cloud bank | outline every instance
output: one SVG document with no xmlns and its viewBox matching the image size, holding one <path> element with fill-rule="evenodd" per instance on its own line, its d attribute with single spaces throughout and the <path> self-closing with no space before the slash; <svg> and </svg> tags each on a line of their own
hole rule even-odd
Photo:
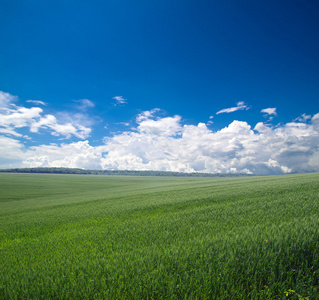
<svg viewBox="0 0 319 300">
<path fill-rule="evenodd" d="M 215 132 L 211 130 L 203 123 L 196 125 L 182 125 L 180 116 L 157 118 L 151 117 L 140 120 L 140 116 L 137 117 L 138 125 L 135 131 L 128 131 L 104 139 L 104 144 L 92 147 L 87 140 L 68 144 L 64 143 L 36 146 L 25 149 L 18 141 L 8 138 L 5 142 L 6 148 L 1 150 L 2 154 L 11 155 L 11 159 L 19 158 L 23 167 L 38 167 L 43 166 L 58 167 L 62 166 L 95 169 L 133 170 L 158 170 L 188 172 L 265 174 L 279 174 L 295 172 L 304 172 L 319 171 L 319 114 L 312 116 L 311 123 L 292 122 L 276 127 L 270 127 L 261 122 L 253 128 L 246 122 L 236 120 L 223 129 Z"/>
<path fill-rule="evenodd" d="M 164 112 L 157 108 L 139 113 L 135 118 L 135 127 L 125 131 L 104 138 L 99 146 L 92 146 L 87 139 L 91 131 L 90 127 L 82 125 L 76 115 L 63 118 L 64 122 L 60 122 L 58 117 L 51 114 L 44 114 L 42 108 L 36 107 L 27 108 L 15 105 L 16 98 L 10 94 L 0 93 L 0 101 L 2 105 L 0 111 L 0 168 L 25 167 L 73 167 L 91 169 L 135 170 L 155 170 L 187 172 L 232 173 L 259 174 L 278 174 L 319 171 L 319 113 L 312 116 L 303 114 L 292 122 L 275 126 L 260 122 L 253 127 L 245 121 L 234 120 L 226 127 L 216 131 L 210 130 L 204 122 L 196 125 L 184 124 L 182 117 L 178 115 L 172 116 L 163 116 Z M 23 140 L 30 137 L 21 134 L 19 129 L 27 129 L 34 134 L 45 132 L 65 138 L 63 142 L 26 147 Z M 81 100 L 81 105 L 91 107 L 91 102 Z M 80 139 L 80 141 L 67 142 L 70 137 Z M 267 109 L 267 114 L 274 114 L 276 109 Z M 239 103 L 237 107 L 246 106 Z"/>
</svg>

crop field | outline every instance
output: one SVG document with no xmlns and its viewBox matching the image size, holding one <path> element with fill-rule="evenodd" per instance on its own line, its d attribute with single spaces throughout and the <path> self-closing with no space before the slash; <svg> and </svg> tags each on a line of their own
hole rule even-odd
<svg viewBox="0 0 319 300">
<path fill-rule="evenodd" d="M 0 299 L 319 299 L 319 173 L 311 174 L 259 177 L 194 178 L 182 177 L 152 177 L 30 174 L 0 174 Z"/>
</svg>

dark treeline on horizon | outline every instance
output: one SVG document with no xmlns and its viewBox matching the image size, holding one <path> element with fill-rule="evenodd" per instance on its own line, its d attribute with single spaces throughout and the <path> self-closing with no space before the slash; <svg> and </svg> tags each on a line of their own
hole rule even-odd
<svg viewBox="0 0 319 300">
<path fill-rule="evenodd" d="M 91 175 L 112 175 L 135 176 L 164 176 L 187 177 L 223 177 L 246 176 L 250 175 L 244 174 L 223 174 L 219 173 L 215 174 L 209 173 L 186 173 L 180 172 L 160 171 L 156 171 L 146 170 L 142 171 L 132 170 L 90 170 L 75 168 L 51 167 L 38 167 L 36 168 L 22 168 L 4 169 L 0 169 L 0 172 L 13 173 L 36 173 L 59 174 L 68 174 Z"/>
</svg>

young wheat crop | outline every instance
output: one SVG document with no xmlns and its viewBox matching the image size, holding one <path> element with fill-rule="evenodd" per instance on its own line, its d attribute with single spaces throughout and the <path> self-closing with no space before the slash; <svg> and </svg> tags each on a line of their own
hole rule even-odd
<svg viewBox="0 0 319 300">
<path fill-rule="evenodd" d="M 12 174 L 0 174 L 0 299 L 296 299 L 301 298 L 317 299 L 319 291 L 319 174 L 288 175 L 284 176 L 222 178 L 186 178 L 65 175 Z"/>
</svg>

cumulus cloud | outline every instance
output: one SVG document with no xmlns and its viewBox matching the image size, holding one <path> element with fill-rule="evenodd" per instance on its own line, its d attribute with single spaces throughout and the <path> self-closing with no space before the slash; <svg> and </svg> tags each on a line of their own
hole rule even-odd
<svg viewBox="0 0 319 300">
<path fill-rule="evenodd" d="M 39 132 L 39 129 L 43 129 L 43 128 L 51 130 L 51 134 L 55 136 L 63 136 L 66 138 L 70 138 L 73 136 L 78 137 L 76 138 L 84 139 L 88 137 L 91 131 L 91 129 L 84 126 L 80 124 L 75 122 L 71 123 L 72 122 L 67 122 L 63 124 L 59 124 L 55 116 L 51 115 L 44 115 L 46 116 L 40 118 L 37 122 L 33 122 L 30 127 L 30 131 L 35 133 Z"/>
<path fill-rule="evenodd" d="M 176 116 L 172 117 L 160 118 L 156 120 L 148 119 L 146 119 L 140 122 L 137 128 L 140 133 L 145 134 L 152 136 L 174 136 L 181 132 L 181 128 L 180 123 L 181 117 L 179 116 Z"/>
<path fill-rule="evenodd" d="M 23 162 L 23 167 L 40 167 L 44 166 L 51 167 L 64 167 L 77 168 L 96 169 L 100 169 L 100 163 L 102 156 L 103 151 L 98 147 L 94 147 L 90 146 L 88 141 L 80 141 L 75 143 L 56 145 L 58 144 L 43 145 L 35 147 L 30 147 L 25 153 L 25 158 Z"/>
<path fill-rule="evenodd" d="M 12 109 L 7 109 L 6 114 L 2 114 L 0 120 L 0 126 L 6 128 L 19 128 L 23 127 L 30 126 L 34 120 L 40 118 L 40 114 L 42 113 L 42 109 L 37 107 L 28 108 L 22 107 L 15 107 Z"/>
<path fill-rule="evenodd" d="M 116 96 L 111 99 L 117 100 L 115 101 L 117 102 L 113 105 L 117 106 L 115 105 L 125 104 L 127 103 L 127 99 L 124 99 L 123 96 Z"/>
<path fill-rule="evenodd" d="M 44 108 L 36 107 L 27 108 L 17 105 L 18 99 L 8 93 L 0 92 L 0 168 L 23 167 L 75 167 L 91 169 L 146 170 L 157 170 L 187 172 L 233 173 L 262 174 L 279 174 L 299 172 L 319 172 L 319 113 L 312 116 L 304 114 L 289 123 L 273 126 L 263 122 L 259 122 L 253 127 L 246 122 L 235 120 L 224 128 L 214 131 L 207 127 L 210 123 L 199 123 L 195 125 L 184 125 L 181 115 L 167 116 L 158 108 L 141 112 L 135 117 L 135 127 L 105 138 L 103 144 L 93 147 L 87 139 L 91 131 L 87 117 L 84 112 L 70 113 L 44 114 Z M 66 138 L 76 137 L 83 140 L 77 142 L 34 146 L 26 147 L 19 139 L 26 138 L 24 129 L 28 129 L 32 134 L 48 132 L 55 136 Z M 235 108 L 225 109 L 229 112 L 241 109 L 248 109 L 247 105 L 240 101 Z M 79 102 L 81 107 L 92 107 L 91 100 L 83 99 Z M 273 116 L 276 112 L 276 108 L 266 108 L 263 112 Z"/>
<path fill-rule="evenodd" d="M 61 115 L 59 119 L 55 116 L 50 114 L 43 115 L 43 109 L 39 107 L 34 107 L 28 108 L 14 104 L 18 97 L 16 97 L 4 92 L 0 92 L 0 101 L 2 105 L 0 112 L 0 133 L 7 135 L 18 137 L 24 136 L 19 131 L 20 128 L 29 128 L 30 132 L 34 133 L 38 133 L 40 129 L 49 131 L 52 135 L 66 138 L 70 138 L 73 136 L 82 139 L 84 139 L 88 137 L 91 131 L 89 127 L 85 126 L 85 122 L 83 122 L 84 116 L 80 114 L 75 114 L 71 117 L 65 118 L 66 114 L 59 114 Z M 34 103 L 35 100 L 29 100 L 29 103 Z M 88 106 L 88 101 L 84 103 Z"/>
<path fill-rule="evenodd" d="M 216 131 L 211 131 L 203 122 L 196 125 L 182 125 L 181 116 L 167 117 L 156 117 L 157 110 L 143 112 L 137 116 L 137 128 L 133 131 L 128 131 L 106 138 L 103 145 L 94 147 L 89 145 L 88 141 L 66 144 L 33 147 L 26 151 L 23 163 L 26 166 L 68 166 L 98 169 L 141 170 L 158 170 L 188 172 L 267 174 L 281 174 L 295 172 L 302 172 L 319 171 L 319 113 L 313 116 L 309 124 L 300 122 L 292 122 L 274 127 L 261 122 L 253 128 L 246 122 L 235 120 L 223 129 Z"/>
<path fill-rule="evenodd" d="M 244 101 L 241 101 L 237 102 L 237 103 L 236 107 L 226 108 L 221 110 L 216 113 L 217 114 L 225 113 L 229 113 L 234 112 L 240 110 L 248 110 L 250 109 L 250 105 L 249 107 Z"/>
<path fill-rule="evenodd" d="M 30 103 L 35 105 L 39 105 L 46 106 L 46 103 L 40 100 L 28 100 L 25 102 Z"/>
<path fill-rule="evenodd" d="M 137 115 L 136 120 L 137 123 L 139 123 L 145 120 L 152 118 L 156 115 L 156 113 L 160 112 L 160 109 L 159 108 L 155 108 L 153 109 L 148 111 L 144 111 Z"/>
<path fill-rule="evenodd" d="M 276 108 L 265 108 L 267 109 L 263 109 L 262 108 L 261 113 L 264 113 L 268 115 L 272 115 L 276 116 L 277 115 Z"/>
</svg>

